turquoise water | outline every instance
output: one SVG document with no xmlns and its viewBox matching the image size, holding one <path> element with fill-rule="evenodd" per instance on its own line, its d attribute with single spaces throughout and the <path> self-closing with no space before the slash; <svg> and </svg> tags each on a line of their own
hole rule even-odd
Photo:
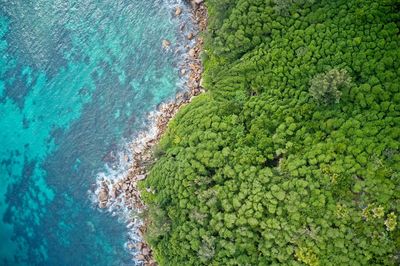
<svg viewBox="0 0 400 266">
<path fill-rule="evenodd" d="M 95 181 L 96 173 L 103 171 L 106 165 L 113 162 L 109 152 L 116 152 L 141 129 L 147 112 L 154 110 L 158 104 L 171 98 L 176 93 L 178 80 L 177 59 L 173 52 L 165 52 L 160 45 L 165 37 L 173 43 L 177 40 L 179 22 L 171 16 L 171 6 L 164 1 L 150 0 L 0 0 L 0 218 L 0 265 L 123 265 L 132 264 L 132 257 L 123 246 L 127 239 L 127 226 L 108 214 L 93 207 L 87 192 Z"/>
</svg>

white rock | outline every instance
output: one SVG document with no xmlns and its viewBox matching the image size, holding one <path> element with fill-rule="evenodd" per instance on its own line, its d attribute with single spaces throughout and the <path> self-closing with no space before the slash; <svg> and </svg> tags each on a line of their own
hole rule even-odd
<svg viewBox="0 0 400 266">
<path fill-rule="evenodd" d="M 164 39 L 162 42 L 163 49 L 164 48 L 168 48 L 171 44 L 169 40 Z"/>
<path fill-rule="evenodd" d="M 192 47 L 192 49 L 190 49 L 188 54 L 190 55 L 188 56 L 194 57 L 195 55 L 195 51 Z"/>
<path fill-rule="evenodd" d="M 182 14 L 182 8 L 178 6 L 179 7 L 176 7 L 175 11 L 175 15 L 178 16 Z"/>
<path fill-rule="evenodd" d="M 146 175 L 144 174 L 140 175 L 138 175 L 136 176 L 136 180 L 140 180 L 138 181 L 143 180 L 146 178 Z"/>
</svg>

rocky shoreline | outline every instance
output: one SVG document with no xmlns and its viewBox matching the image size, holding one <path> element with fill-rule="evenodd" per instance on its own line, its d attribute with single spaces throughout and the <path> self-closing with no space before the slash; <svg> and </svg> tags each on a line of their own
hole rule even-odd
<svg viewBox="0 0 400 266">
<path fill-rule="evenodd" d="M 137 185 L 139 181 L 145 179 L 147 175 L 148 167 L 154 163 L 153 149 L 160 139 L 167 128 L 169 122 L 182 106 L 190 102 L 193 97 L 198 95 L 204 91 L 201 85 L 201 76 L 203 68 L 199 57 L 203 47 L 203 40 L 199 33 L 205 31 L 207 24 L 207 10 L 202 0 L 192 0 L 187 2 L 191 7 L 190 11 L 193 22 L 198 28 L 198 32 L 189 32 L 186 36 L 188 41 L 194 40 L 193 46 L 186 45 L 185 48 L 188 55 L 180 67 L 180 75 L 183 76 L 187 75 L 186 90 L 176 95 L 176 99 L 172 102 L 161 105 L 157 112 L 151 113 L 149 119 L 155 122 L 150 130 L 140 133 L 136 140 L 132 142 L 130 146 L 133 152 L 132 163 L 128 172 L 123 178 L 114 182 L 109 180 L 99 180 L 96 193 L 99 207 L 106 208 L 115 205 L 118 209 L 122 206 L 128 210 L 140 213 L 146 208 L 142 201 Z M 146 230 L 146 224 L 133 217 L 131 224 L 137 228 L 139 238 L 142 240 L 135 245 L 131 243 L 127 245 L 130 250 L 136 250 L 135 255 L 135 259 L 143 263 L 143 265 L 157 265 L 152 255 L 152 250 L 143 240 L 143 236 Z M 182 7 L 177 6 L 174 11 L 174 16 L 181 16 L 183 11 Z M 161 45 L 168 50 L 171 44 L 168 40 L 163 40 Z M 180 29 L 182 33 L 185 26 L 183 23 Z"/>
</svg>

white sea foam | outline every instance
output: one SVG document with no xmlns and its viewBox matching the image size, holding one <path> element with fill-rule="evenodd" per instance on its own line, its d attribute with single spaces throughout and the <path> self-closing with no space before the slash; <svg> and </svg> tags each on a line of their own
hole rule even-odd
<svg viewBox="0 0 400 266">
<path fill-rule="evenodd" d="M 135 257 L 138 253 L 135 244 L 142 240 L 138 230 L 143 223 L 139 216 L 141 209 L 130 209 L 129 204 L 125 202 L 125 195 L 122 193 L 107 201 L 106 208 L 101 209 L 97 207 L 99 203 L 98 196 L 102 188 L 107 187 L 108 191 L 112 191 L 113 185 L 122 180 L 127 176 L 132 165 L 133 157 L 133 153 L 139 153 L 145 149 L 148 143 L 155 140 L 160 133 L 156 122 L 167 105 L 176 99 L 170 99 L 165 103 L 161 104 L 155 111 L 149 113 L 143 124 L 143 130 L 139 131 L 134 137 L 132 141 L 123 140 L 125 146 L 113 157 L 117 159 L 110 165 L 106 163 L 104 171 L 97 174 L 96 178 L 95 191 L 89 191 L 89 197 L 99 211 L 103 211 L 117 217 L 119 222 L 125 223 L 128 230 L 128 241 L 123 246 Z M 179 31 L 177 43 L 172 43 L 167 52 L 173 52 L 177 58 L 178 66 L 176 66 L 177 71 L 183 68 L 187 69 L 187 65 L 190 60 L 187 51 L 195 45 L 195 40 L 188 40 L 186 36 L 191 32 L 195 34 L 198 32 L 197 26 L 192 19 L 191 7 L 184 0 L 170 0 L 164 1 L 158 0 L 160 5 L 171 10 L 171 19 L 178 20 L 178 27 L 177 31 Z M 189 70 L 186 74 L 182 75 L 177 83 L 177 92 L 183 92 L 188 90 L 187 82 Z M 182 14 L 177 17 L 174 16 L 175 10 L 178 6 L 182 8 Z M 139 261 L 135 260 L 136 265 L 142 263 Z M 181 25 L 185 26 L 181 30 Z"/>
</svg>

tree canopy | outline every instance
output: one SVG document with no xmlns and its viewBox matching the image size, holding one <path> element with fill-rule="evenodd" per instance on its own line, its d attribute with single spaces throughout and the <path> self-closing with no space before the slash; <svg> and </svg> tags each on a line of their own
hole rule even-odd
<svg viewBox="0 0 400 266">
<path fill-rule="evenodd" d="M 158 147 L 163 153 L 153 166 L 147 179 L 140 183 L 143 198 L 150 209 L 150 224 L 147 236 L 160 265 L 400 265 L 400 241 L 399 219 L 400 203 L 400 6 L 397 0 L 375 0 L 249 0 L 207 1 L 210 17 L 204 52 L 204 85 L 207 91 L 182 108 L 171 122 Z"/>
</svg>

